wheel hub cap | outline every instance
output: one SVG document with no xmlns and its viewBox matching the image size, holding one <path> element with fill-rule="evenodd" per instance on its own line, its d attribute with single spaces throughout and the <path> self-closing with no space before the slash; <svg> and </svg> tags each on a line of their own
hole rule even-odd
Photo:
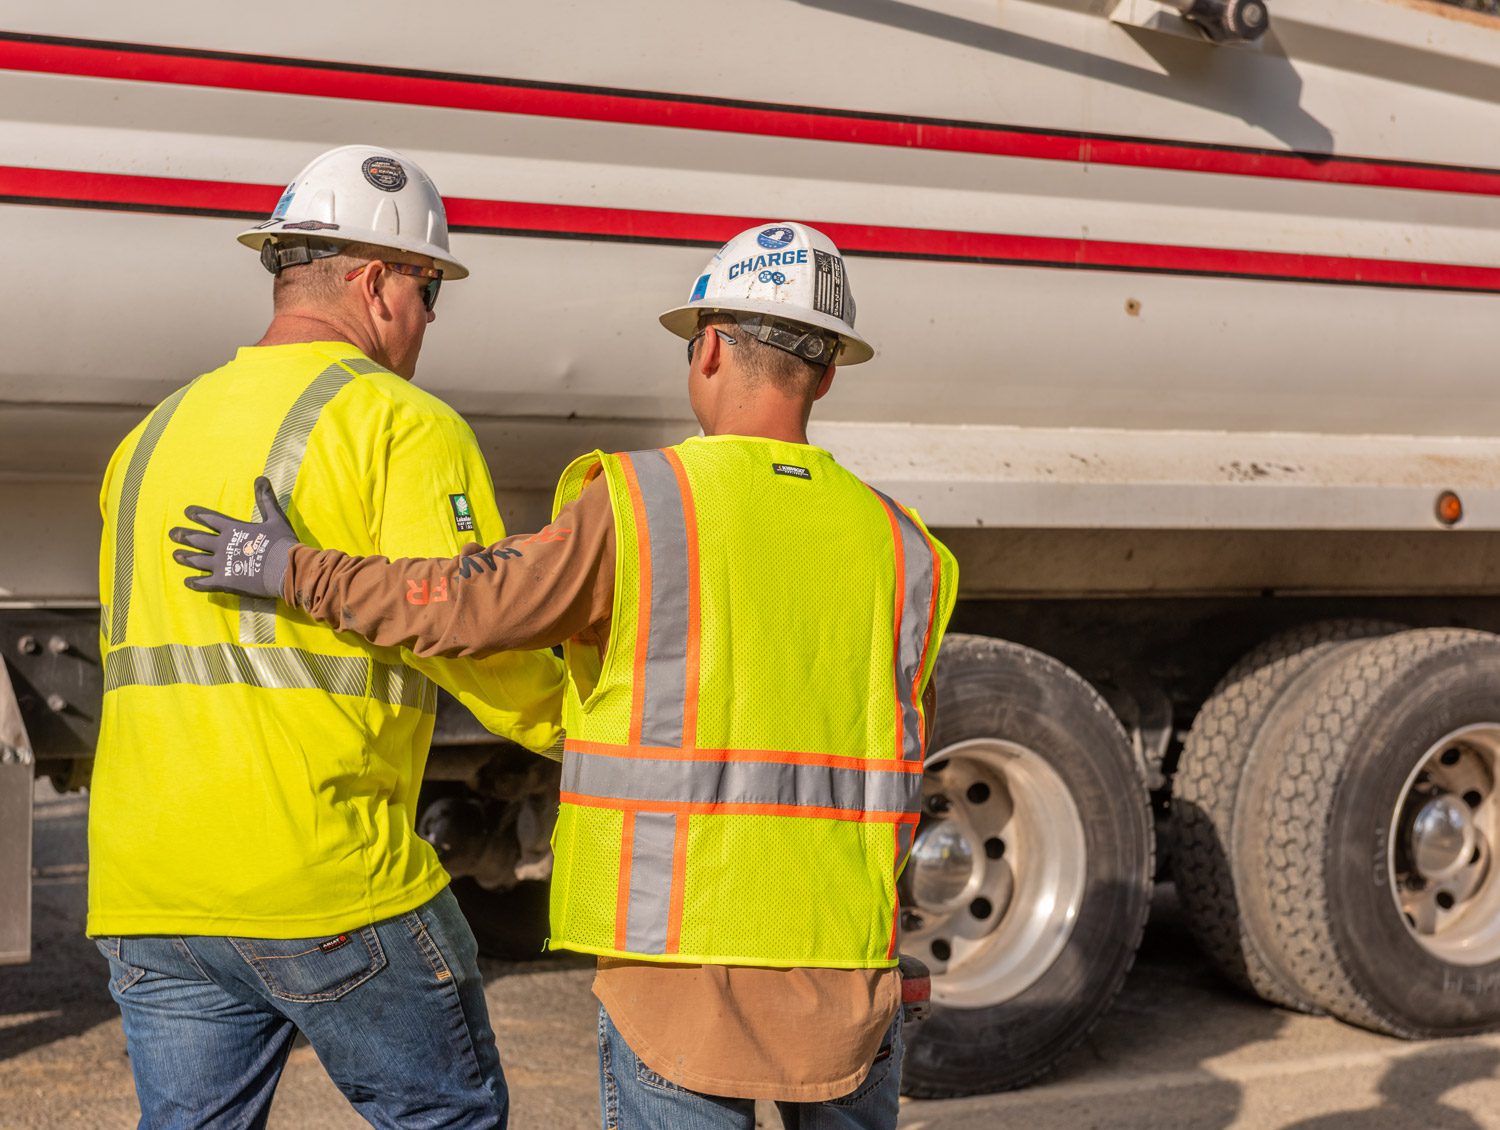
<svg viewBox="0 0 1500 1130">
<path fill-rule="evenodd" d="M 950 906 L 962 895 L 969 884 L 974 867 L 974 851 L 960 828 L 951 821 L 943 820 L 923 827 L 916 839 L 908 866 L 912 871 L 912 896 L 921 907 L 936 909 Z"/>
<path fill-rule="evenodd" d="M 1420 808 L 1412 827 L 1412 857 L 1418 874 L 1429 882 L 1449 877 L 1462 868 L 1469 859 L 1474 848 L 1475 832 L 1468 808 L 1461 800 L 1445 795 L 1432 798 Z"/>
</svg>

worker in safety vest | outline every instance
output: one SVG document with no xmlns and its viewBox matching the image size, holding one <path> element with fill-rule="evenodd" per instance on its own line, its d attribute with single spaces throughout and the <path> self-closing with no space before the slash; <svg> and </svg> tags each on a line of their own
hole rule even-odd
<svg viewBox="0 0 1500 1130">
<path fill-rule="evenodd" d="M 697 279 L 689 301 L 660 319 L 689 345 L 688 395 L 705 435 L 664 450 L 585 455 L 564 472 L 550 526 L 448 559 L 391 562 L 302 544 L 261 485 L 264 521 L 240 521 L 197 507 L 187 513 L 212 531 L 174 529 L 178 561 L 209 571 L 186 582 L 199 590 L 277 597 L 316 620 L 427 656 L 470 657 L 564 641 L 568 678 L 562 794 L 554 841 L 550 946 L 599 955 L 601 1094 L 604 1126 L 752 1127 L 755 1098 L 779 1101 L 788 1126 L 894 1127 L 901 1052 L 897 882 L 918 817 L 923 751 L 932 707 L 923 700 L 956 592 L 956 563 L 912 512 L 865 484 L 806 439 L 810 407 L 831 388 L 836 362 L 863 363 L 874 351 L 854 330 L 854 305 L 839 250 L 818 231 L 790 222 L 759 226 L 731 239 Z"/>
<path fill-rule="evenodd" d="M 449 248 L 443 201 L 422 169 L 390 150 L 349 145 L 318 156 L 286 189 L 269 220 L 239 235 L 273 275 L 274 317 L 262 340 L 168 396 L 117 448 L 101 493 L 104 701 L 91 798 L 88 931 L 107 956 L 146 1127 L 261 1126 L 297 1031 L 304 1033 L 339 1088 L 376 1125 L 504 1126 L 508 1099 L 470 934 L 432 847 L 414 833 L 414 810 L 433 727 L 437 683 L 456 695 L 491 729 L 539 752 L 559 743 L 564 670 L 552 654 L 517 652 L 460 664 L 333 633 L 273 601 L 184 594 L 160 542 L 186 501 L 211 497 L 230 509 L 250 507 L 249 481 L 261 474 L 306 541 L 389 555 L 453 554 L 472 538 L 503 538 L 491 480 L 471 430 L 450 407 L 410 383 L 441 283 L 468 274 Z"/>
</svg>

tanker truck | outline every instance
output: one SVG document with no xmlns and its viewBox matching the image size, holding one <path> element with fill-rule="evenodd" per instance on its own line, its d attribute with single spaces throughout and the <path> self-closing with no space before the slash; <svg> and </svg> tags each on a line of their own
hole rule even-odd
<svg viewBox="0 0 1500 1130">
<path fill-rule="evenodd" d="M 11 0 L 0 28 L 0 211 L 7 242 L 0 400 L 0 952 L 24 960 L 32 780 L 85 789 L 100 702 L 97 484 L 111 449 L 156 401 L 259 335 L 269 314 L 267 278 L 232 236 L 272 210 L 288 173 L 338 143 L 373 142 L 411 155 L 437 178 L 471 282 L 447 291 L 417 379 L 472 421 L 512 530 L 542 525 L 556 474 L 579 452 L 673 444 L 696 430 L 682 394 L 681 346 L 655 323 L 715 247 L 751 223 L 806 220 L 842 246 L 876 361 L 846 374 L 815 420 L 813 438 L 866 480 L 916 508 L 961 561 L 961 601 L 941 659 L 919 830 L 900 884 L 902 947 L 932 966 L 935 1006 L 907 1053 L 906 1090 L 931 1097 L 1019 1086 L 1045 1072 L 1108 1009 L 1133 961 L 1157 880 L 1174 879 L 1196 937 L 1231 982 L 1270 1001 L 1408 1038 L 1474 1032 L 1500 1023 L 1500 791 L 1500 399 L 1491 373 L 1500 301 L 1500 24 L 1491 15 L 1415 0 L 958 0 L 770 0 L 421 6 L 263 3 L 251 14 L 200 4 Z M 441 708 L 419 823 L 467 891 L 469 916 L 494 945 L 528 931 L 548 866 L 556 771 Z"/>
</svg>

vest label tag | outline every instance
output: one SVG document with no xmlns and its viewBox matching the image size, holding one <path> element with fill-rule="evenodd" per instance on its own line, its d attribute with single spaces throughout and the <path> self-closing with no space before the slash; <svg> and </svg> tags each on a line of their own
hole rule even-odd
<svg viewBox="0 0 1500 1130">
<path fill-rule="evenodd" d="M 811 473 L 807 468 L 799 466 L 773 462 L 772 467 L 774 473 L 806 480 L 811 480 Z"/>
</svg>

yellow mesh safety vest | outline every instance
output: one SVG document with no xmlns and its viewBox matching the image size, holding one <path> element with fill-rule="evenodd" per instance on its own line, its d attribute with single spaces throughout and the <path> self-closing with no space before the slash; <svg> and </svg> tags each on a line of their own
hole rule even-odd
<svg viewBox="0 0 1500 1130">
<path fill-rule="evenodd" d="M 918 817 L 925 725 L 921 700 L 956 593 L 956 562 L 912 514 L 844 470 L 821 448 L 769 440 L 727 436 L 695 439 L 665 450 L 584 456 L 563 474 L 555 504 L 560 509 L 600 472 L 605 476 L 616 523 L 617 561 L 612 627 L 606 652 L 575 642 L 567 645 L 566 740 L 551 903 L 553 947 L 663 962 L 789 967 L 883 967 L 896 964 L 897 882 Z"/>
<path fill-rule="evenodd" d="M 90 934 L 187 934 L 304 937 L 356 928 L 419 906 L 449 882 L 431 847 L 414 832 L 415 807 L 434 721 L 435 681 L 456 695 L 491 728 L 539 751 L 557 740 L 563 669 L 549 652 L 512 653 L 478 662 L 426 659 L 329 630 L 282 604 L 188 591 L 166 535 L 191 502 L 236 515 L 252 511 L 254 476 L 268 475 L 300 536 L 309 543 L 392 557 L 454 554 L 470 541 L 504 537 L 489 474 L 469 426 L 448 406 L 341 342 L 243 348 L 234 360 L 172 394 L 122 442 L 104 479 L 101 565 L 103 702 L 90 808 L 89 929 Z"/>
</svg>

